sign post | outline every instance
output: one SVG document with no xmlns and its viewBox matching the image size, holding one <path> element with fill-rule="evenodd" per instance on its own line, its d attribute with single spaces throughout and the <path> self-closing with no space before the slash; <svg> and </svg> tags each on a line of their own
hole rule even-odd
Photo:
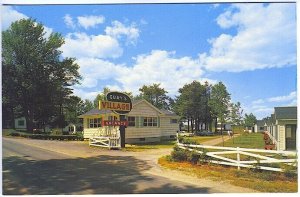
<svg viewBox="0 0 300 197">
<path fill-rule="evenodd" d="M 128 122 L 126 121 L 125 114 L 129 113 L 130 112 L 132 108 L 132 104 L 131 100 L 129 96 L 123 93 L 117 92 L 110 92 L 106 95 L 107 101 L 100 102 L 99 105 L 100 109 L 107 109 L 111 110 L 115 113 L 116 113 L 120 115 L 120 121 L 106 122 L 107 125 L 111 124 L 111 126 L 119 126 L 121 142 L 121 148 L 125 148 L 125 129 L 127 126 Z"/>
</svg>

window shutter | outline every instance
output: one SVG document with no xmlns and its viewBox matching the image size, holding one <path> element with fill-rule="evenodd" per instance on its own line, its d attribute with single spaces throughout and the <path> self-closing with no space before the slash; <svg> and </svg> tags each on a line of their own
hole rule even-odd
<svg viewBox="0 0 300 197">
<path fill-rule="evenodd" d="M 139 126 L 139 127 L 143 127 L 144 119 L 144 117 L 140 117 Z"/>
<path fill-rule="evenodd" d="M 89 118 L 85 119 L 87 120 L 87 128 L 89 128 Z"/>
<path fill-rule="evenodd" d="M 160 127 L 160 117 L 157 117 L 157 127 Z"/>
<path fill-rule="evenodd" d="M 138 128 L 139 126 L 139 117 L 137 115 L 135 118 L 135 127 Z"/>
</svg>

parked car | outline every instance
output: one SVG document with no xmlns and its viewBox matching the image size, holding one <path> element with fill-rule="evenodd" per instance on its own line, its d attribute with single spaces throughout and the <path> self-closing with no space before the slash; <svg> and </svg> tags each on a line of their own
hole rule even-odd
<svg viewBox="0 0 300 197">
<path fill-rule="evenodd" d="M 189 133 L 185 131 L 178 131 L 178 134 L 181 136 L 191 137 L 195 135 L 193 133 Z"/>
<path fill-rule="evenodd" d="M 200 136 L 212 136 L 215 134 L 211 131 L 200 131 L 195 133 L 197 134 L 195 135 Z"/>
</svg>

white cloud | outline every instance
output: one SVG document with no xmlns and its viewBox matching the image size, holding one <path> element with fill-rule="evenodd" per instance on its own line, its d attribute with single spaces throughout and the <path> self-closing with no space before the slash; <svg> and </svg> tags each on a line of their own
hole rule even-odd
<svg viewBox="0 0 300 197">
<path fill-rule="evenodd" d="M 125 26 L 125 25 L 118 21 L 114 21 L 113 20 L 111 28 L 110 26 L 106 27 L 105 32 L 106 34 L 115 38 L 119 39 L 123 36 L 125 36 L 127 40 L 127 44 L 131 44 L 135 45 L 139 36 L 140 31 L 139 30 L 136 26 L 135 23 L 133 23 L 129 26 Z"/>
<path fill-rule="evenodd" d="M 95 58 L 80 58 L 76 61 L 80 66 L 80 72 L 87 81 L 92 81 L 92 79 L 105 80 L 106 86 L 116 90 L 132 91 L 135 95 L 139 93 L 138 89 L 144 85 L 150 85 L 154 83 L 160 83 L 162 87 L 166 89 L 169 93 L 172 96 L 176 95 L 179 88 L 188 83 L 190 83 L 194 80 L 200 80 L 203 84 L 206 80 L 211 83 L 216 83 L 216 81 L 209 79 L 203 77 L 203 72 L 200 66 L 198 59 L 193 59 L 189 57 L 181 57 L 179 58 L 175 56 L 175 52 L 171 52 L 160 50 L 155 50 L 148 54 L 139 55 L 135 59 L 135 63 L 131 66 L 120 64 L 114 64 L 110 62 Z M 93 85 L 84 83 L 80 87 L 96 87 L 97 84 Z"/>
<path fill-rule="evenodd" d="M 69 33 L 65 38 L 65 44 L 60 48 L 63 52 L 63 56 L 68 57 L 72 57 L 81 58 L 85 57 L 92 58 L 116 58 L 121 56 L 123 52 L 123 50 L 120 46 L 118 40 L 109 36 L 105 35 L 88 35 L 84 33 Z"/>
<path fill-rule="evenodd" d="M 291 92 L 289 95 L 288 95 L 273 97 L 266 99 L 270 102 L 285 102 L 295 100 L 297 97 L 296 91 Z"/>
<path fill-rule="evenodd" d="M 78 96 L 79 97 L 84 100 L 87 99 L 93 101 L 96 97 L 101 91 L 102 90 L 96 91 L 86 91 L 81 89 L 75 88 L 73 90 L 74 95 Z"/>
<path fill-rule="evenodd" d="M 104 23 L 105 19 L 105 17 L 101 16 L 97 16 L 92 15 L 88 16 L 79 16 L 77 17 L 78 23 L 78 25 L 83 27 L 83 28 L 87 29 L 95 27 L 99 24 L 100 24 Z"/>
<path fill-rule="evenodd" d="M 76 26 L 74 22 L 72 17 L 68 14 L 66 14 L 63 19 L 64 19 L 64 21 L 68 28 L 70 28 L 74 29 Z"/>
<path fill-rule="evenodd" d="M 1 16 L 2 30 L 7 30 L 12 23 L 21 19 L 28 19 L 29 17 L 15 10 L 10 6 L 1 6 Z M 46 26 L 42 26 L 44 27 L 44 31 L 45 33 L 44 38 L 48 38 L 53 31 L 53 29 Z"/>
<path fill-rule="evenodd" d="M 256 114 L 259 119 L 263 118 L 270 115 L 274 111 L 274 107 L 281 106 L 296 106 L 297 104 L 297 95 L 296 91 L 293 91 L 287 95 L 278 96 L 274 97 L 265 98 L 263 99 L 259 99 L 252 101 L 250 106 L 245 106 L 245 109 L 246 113 L 252 113 Z"/>
<path fill-rule="evenodd" d="M 25 15 L 15 10 L 10 6 L 1 6 L 1 14 L 2 30 L 6 30 L 11 24 L 12 23 L 16 21 L 24 18 L 25 19 L 29 18 Z"/>
<path fill-rule="evenodd" d="M 296 23 L 295 4 L 286 4 L 274 3 L 266 6 L 262 4 L 235 4 L 217 18 L 217 22 L 221 28 L 231 28 L 233 27 L 237 29 L 237 35 L 222 34 L 218 37 L 209 40 L 211 47 L 210 51 L 199 55 L 201 62 L 205 67 L 206 69 L 214 71 L 225 71 L 236 72 L 275 67 L 281 67 L 296 64 Z"/>
</svg>

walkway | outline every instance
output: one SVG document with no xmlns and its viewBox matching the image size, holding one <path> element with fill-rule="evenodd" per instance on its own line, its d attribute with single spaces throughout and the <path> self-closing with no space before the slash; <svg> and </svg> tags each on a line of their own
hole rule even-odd
<svg viewBox="0 0 300 197">
<path fill-rule="evenodd" d="M 219 144 L 222 143 L 223 139 L 222 141 L 222 136 L 219 136 L 221 137 L 212 140 L 206 141 L 201 144 L 206 145 L 214 146 Z M 225 136 L 223 136 L 224 142 L 230 139 L 232 139 L 227 135 Z M 236 137 L 240 135 L 238 134 L 233 135 Z"/>
</svg>

